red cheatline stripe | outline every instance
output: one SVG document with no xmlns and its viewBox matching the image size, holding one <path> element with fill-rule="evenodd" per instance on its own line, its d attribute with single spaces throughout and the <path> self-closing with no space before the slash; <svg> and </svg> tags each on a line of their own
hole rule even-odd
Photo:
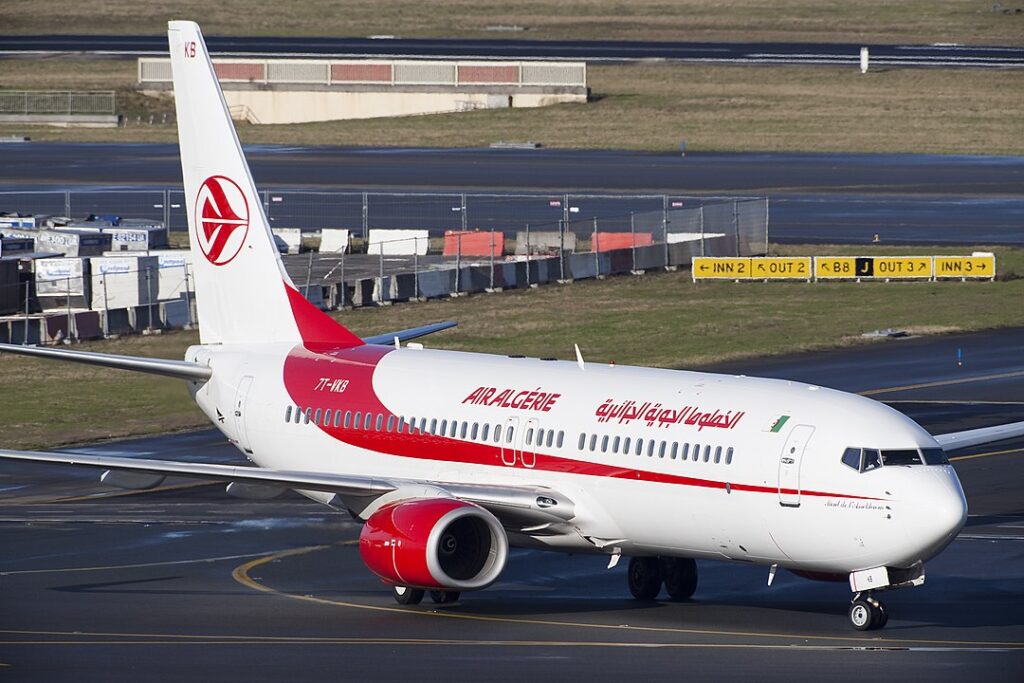
<svg viewBox="0 0 1024 683">
<path fill-rule="evenodd" d="M 284 383 L 291 399 L 302 408 L 318 406 L 338 411 L 373 415 L 374 422 L 369 430 L 338 427 L 318 425 L 319 429 L 332 438 L 348 445 L 392 456 L 439 462 L 480 465 L 511 469 L 502 462 L 502 450 L 499 446 L 416 432 L 412 434 L 385 431 L 389 418 L 396 427 L 398 418 L 380 400 L 372 386 L 373 374 L 381 358 L 394 349 L 388 347 L 366 345 L 320 355 L 305 349 L 294 349 L 285 360 Z M 775 487 L 718 481 L 605 464 L 541 453 L 537 453 L 535 467 L 526 469 L 519 464 L 513 467 L 520 470 L 533 470 L 706 488 L 748 492 L 777 494 L 781 491 Z M 808 490 L 782 489 L 782 494 L 867 500 L 880 500 L 874 497 Z M 316 389 L 318 377 L 345 376 L 349 382 L 342 393 L 332 393 Z M 377 414 L 383 415 L 382 431 L 375 431 Z"/>
</svg>

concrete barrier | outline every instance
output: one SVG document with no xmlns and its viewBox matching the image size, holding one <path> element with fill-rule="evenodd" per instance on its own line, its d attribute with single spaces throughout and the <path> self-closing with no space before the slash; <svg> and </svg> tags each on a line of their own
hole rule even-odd
<svg viewBox="0 0 1024 683">
<path fill-rule="evenodd" d="M 398 255 L 426 255 L 429 247 L 429 232 L 425 230 L 399 230 L 371 229 L 368 234 L 367 245 L 367 254 Z"/>
<path fill-rule="evenodd" d="M 163 301 L 159 303 L 159 317 L 161 326 L 166 329 L 180 329 L 185 327 L 190 324 L 190 318 L 188 305 L 185 300 L 179 299 L 168 301 Z"/>
<path fill-rule="evenodd" d="M 321 230 L 321 241 L 319 251 L 322 254 L 332 253 L 343 254 L 349 250 L 350 242 L 350 232 L 348 229 L 330 228 L 325 228 Z"/>
<path fill-rule="evenodd" d="M 17 259 L 0 259 L 0 315 L 17 312 L 24 304 L 20 293 L 19 266 Z"/>
<path fill-rule="evenodd" d="M 419 284 L 421 297 L 430 298 L 447 297 L 454 291 L 454 269 L 446 269 L 444 270 L 437 270 L 423 271 L 419 273 Z"/>
<path fill-rule="evenodd" d="M 111 335 L 117 334 L 118 335 L 129 334 L 133 332 L 132 320 L 129 313 L 129 309 L 125 308 L 99 310 L 101 323 L 106 334 Z"/>
<path fill-rule="evenodd" d="M 414 273 L 403 273 L 392 276 L 392 292 L 394 300 L 410 300 L 419 296 L 417 291 L 416 282 L 416 277 Z"/>
<path fill-rule="evenodd" d="M 282 239 L 288 247 L 287 253 L 292 254 L 296 254 L 300 253 L 301 249 L 302 233 L 300 229 L 296 228 L 272 228 L 272 233 Z"/>
<path fill-rule="evenodd" d="M 97 311 L 79 311 L 73 313 L 76 337 L 83 340 L 90 339 L 98 339 L 103 337 L 103 333 L 100 313 Z"/>
<path fill-rule="evenodd" d="M 593 278 L 597 276 L 597 264 L 593 253 L 585 253 L 583 254 L 569 254 L 566 260 L 566 274 L 568 279 L 576 280 Z"/>
<path fill-rule="evenodd" d="M 356 280 L 351 283 L 353 288 L 351 300 L 353 306 L 357 307 L 369 305 L 373 303 L 374 285 L 375 283 L 373 278 L 365 278 Z"/>
<path fill-rule="evenodd" d="M 529 254 L 557 254 L 561 247 L 570 252 L 576 250 L 576 234 L 568 231 L 564 234 L 564 242 L 560 239 L 558 231 L 530 231 L 528 235 L 526 231 L 517 231 L 516 240 L 515 255 L 525 255 L 529 246 Z"/>
<path fill-rule="evenodd" d="M 649 245 L 651 246 L 637 247 L 635 251 L 636 270 L 648 270 L 662 267 L 666 265 L 664 244 Z"/>
</svg>

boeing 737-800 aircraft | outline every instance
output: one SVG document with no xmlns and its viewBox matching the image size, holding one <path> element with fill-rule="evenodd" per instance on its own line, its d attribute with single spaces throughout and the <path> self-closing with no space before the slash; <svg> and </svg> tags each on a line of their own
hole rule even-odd
<svg viewBox="0 0 1024 683">
<path fill-rule="evenodd" d="M 201 339 L 180 361 L 3 345 L 2 350 L 181 378 L 204 413 L 256 467 L 243 467 L 44 452 L 1 451 L 0 458 L 102 468 L 104 482 L 130 488 L 156 487 L 168 475 L 223 480 L 232 494 L 249 498 L 288 488 L 362 519 L 361 557 L 404 605 L 419 602 L 427 589 L 441 603 L 496 582 L 506 565 L 509 546 L 608 555 L 610 566 L 629 556 L 628 587 L 638 599 L 654 599 L 664 588 L 671 600 L 689 599 L 698 584 L 695 559 L 726 560 L 782 567 L 807 577 L 848 579 L 854 595 L 849 615 L 855 629 L 881 628 L 888 619 L 877 592 L 924 582 L 924 563 L 948 545 L 967 520 L 964 493 L 943 451 L 1024 434 L 1024 423 L 933 437 L 910 419 L 882 404 L 859 396 L 788 381 L 584 363 L 553 361 L 426 349 L 407 341 L 451 325 L 445 323 L 362 339 L 305 301 L 284 270 L 199 28 L 189 21 L 169 23 L 169 39 Z"/>
</svg>

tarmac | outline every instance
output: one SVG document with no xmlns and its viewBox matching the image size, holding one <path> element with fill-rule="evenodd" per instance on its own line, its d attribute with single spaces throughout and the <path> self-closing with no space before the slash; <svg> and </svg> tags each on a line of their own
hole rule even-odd
<svg viewBox="0 0 1024 683">
<path fill-rule="evenodd" d="M 612 197 L 571 197 L 572 219 L 585 222 L 596 216 L 628 225 L 630 212 L 661 212 L 662 198 L 766 196 L 770 199 L 769 238 L 776 243 L 870 243 L 876 234 L 888 244 L 1024 244 L 1024 157 L 884 154 L 716 153 L 686 154 L 591 150 L 437 149 L 251 146 L 245 149 L 258 188 L 281 197 L 269 200 L 272 225 L 312 230 L 327 227 L 363 228 L 363 192 L 370 193 L 370 228 L 411 227 L 438 231 L 460 227 L 459 193 L 491 193 L 491 200 L 474 199 L 466 209 L 469 228 L 519 230 L 526 223 L 554 230 L 563 214 L 564 193 Z M 182 186 L 177 145 L 143 144 L 20 143 L 4 145 L 4 163 L 0 165 L 0 211 L 63 213 L 68 190 L 76 213 L 108 213 L 163 219 L 163 189 Z M 184 211 L 179 204 L 169 215 L 171 227 L 184 227 Z M 646 200 L 616 200 L 621 194 L 650 194 Z M 283 193 L 310 192 L 302 197 Z"/>
<path fill-rule="evenodd" d="M 945 552 L 928 564 L 925 585 L 885 595 L 892 619 L 882 632 L 858 633 L 847 625 L 848 586 L 805 581 L 782 571 L 769 589 L 766 568 L 701 561 L 699 587 L 692 602 L 640 604 L 628 597 L 624 564 L 608 571 L 602 558 L 515 550 L 499 583 L 449 606 L 399 607 L 359 560 L 354 521 L 295 495 L 260 502 L 229 499 L 218 485 L 173 480 L 150 492 L 113 491 L 97 483 L 95 472 L 13 463 L 0 463 L 0 679 L 16 681 L 309 680 L 412 680 L 489 681 L 637 679 L 654 680 L 909 680 L 1020 681 L 1024 663 L 1024 438 L 954 453 L 952 459 L 967 493 L 971 514 L 967 527 Z M 889 401 L 936 433 L 1024 419 L 1024 371 L 1019 364 L 1024 329 L 975 334 L 881 341 L 859 348 L 733 363 L 717 370 L 807 380 Z M 79 447 L 78 452 L 239 463 L 238 453 L 212 430 Z"/>
</svg>

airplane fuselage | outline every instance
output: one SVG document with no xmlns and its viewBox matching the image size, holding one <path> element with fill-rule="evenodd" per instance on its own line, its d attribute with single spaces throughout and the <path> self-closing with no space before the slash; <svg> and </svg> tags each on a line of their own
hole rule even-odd
<svg viewBox="0 0 1024 683">
<path fill-rule="evenodd" d="M 861 472 L 840 462 L 846 448 L 914 450 L 939 448 L 933 438 L 913 421 L 885 405 L 860 396 L 789 381 L 642 368 L 387 346 L 310 350 L 284 343 L 239 348 L 193 347 L 186 358 L 215 369 L 213 379 L 195 392 L 198 405 L 253 462 L 269 468 L 487 485 L 547 486 L 574 499 L 576 515 L 570 531 L 508 534 L 511 544 L 564 550 L 705 558 L 778 565 L 802 571 L 841 574 L 877 566 L 908 567 L 941 551 L 962 524 L 967 510 L 957 477 L 949 464 L 888 466 Z"/>
</svg>

